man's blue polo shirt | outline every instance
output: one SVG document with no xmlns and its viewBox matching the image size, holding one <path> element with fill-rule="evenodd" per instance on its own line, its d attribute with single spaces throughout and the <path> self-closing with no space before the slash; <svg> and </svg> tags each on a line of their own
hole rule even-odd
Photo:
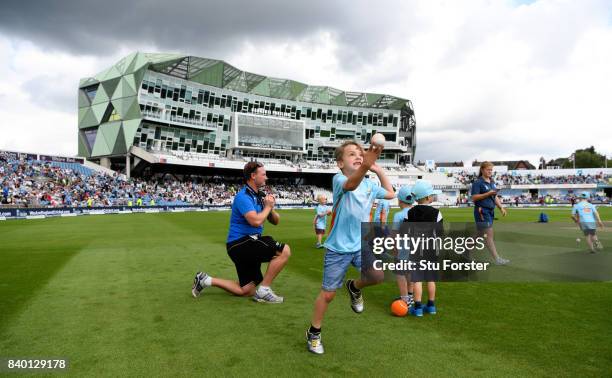
<svg viewBox="0 0 612 378">
<path fill-rule="evenodd" d="M 244 216 L 247 212 L 254 211 L 258 213 L 263 210 L 263 202 L 259 198 L 256 192 L 247 185 L 245 185 L 236 195 L 233 201 L 230 220 L 230 225 L 227 240 L 228 243 L 248 235 L 261 234 L 263 231 L 263 226 L 255 227 L 250 225 Z"/>
</svg>

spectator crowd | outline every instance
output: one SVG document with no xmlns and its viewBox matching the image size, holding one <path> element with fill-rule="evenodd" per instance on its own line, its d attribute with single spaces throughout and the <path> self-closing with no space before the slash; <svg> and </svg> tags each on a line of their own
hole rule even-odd
<svg viewBox="0 0 612 378">
<path fill-rule="evenodd" d="M 237 191 L 243 186 L 240 178 L 176 176 L 167 174 L 153 177 L 147 180 L 136 178 L 127 179 L 124 175 L 101 173 L 74 163 L 74 169 L 58 166 L 52 163 L 32 160 L 18 160 L 0 156 L 0 205 L 15 207 L 88 207 L 111 206 L 190 205 L 230 205 Z M 264 191 L 276 195 L 278 204 L 307 203 L 312 202 L 316 194 L 326 190 L 313 186 L 285 184 L 267 186 Z"/>
</svg>

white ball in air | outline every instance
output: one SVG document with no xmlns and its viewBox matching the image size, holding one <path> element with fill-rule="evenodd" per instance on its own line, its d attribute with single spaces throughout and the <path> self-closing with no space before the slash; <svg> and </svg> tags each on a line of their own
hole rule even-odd
<svg viewBox="0 0 612 378">
<path fill-rule="evenodd" d="M 379 146 L 384 146 L 384 144 L 386 140 L 383 134 L 379 133 L 375 133 L 371 138 L 371 144 Z"/>
</svg>

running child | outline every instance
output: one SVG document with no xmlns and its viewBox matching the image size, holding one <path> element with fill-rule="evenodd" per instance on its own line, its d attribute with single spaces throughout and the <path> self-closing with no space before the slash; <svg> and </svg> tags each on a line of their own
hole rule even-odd
<svg viewBox="0 0 612 378">
<path fill-rule="evenodd" d="M 365 152 L 360 144 L 354 141 L 346 141 L 335 150 L 335 159 L 341 172 L 336 174 L 333 179 L 333 209 L 330 230 L 325 244 L 326 250 L 324 261 L 322 288 L 316 300 L 310 326 L 306 332 L 308 351 L 317 354 L 324 354 L 324 349 L 321 340 L 321 327 L 326 310 L 334 298 L 337 289 L 343 286 L 343 281 L 350 264 L 362 271 L 362 279 L 372 264 L 361 260 L 361 222 L 368 222 L 372 205 L 375 199 L 393 199 L 395 195 L 390 182 L 383 170 L 376 162 L 382 151 L 382 147 L 373 145 Z M 351 303 L 352 310 L 356 313 L 362 313 L 364 309 L 361 288 L 381 282 L 383 277 L 379 279 L 369 279 L 347 280 L 345 284 Z M 381 187 L 373 181 L 364 178 L 368 171 L 375 173 L 380 181 Z"/>
<path fill-rule="evenodd" d="M 590 252 L 595 254 L 595 248 L 601 250 L 603 247 L 596 234 L 597 224 L 602 228 L 604 227 L 603 223 L 595 206 L 588 201 L 591 195 L 587 192 L 582 192 L 579 197 L 579 201 L 572 209 L 572 218 L 579 226 L 585 236 Z"/>
</svg>

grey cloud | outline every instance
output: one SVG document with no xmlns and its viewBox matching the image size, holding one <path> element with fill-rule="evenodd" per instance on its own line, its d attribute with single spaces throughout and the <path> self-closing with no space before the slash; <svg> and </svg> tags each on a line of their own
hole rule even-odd
<svg viewBox="0 0 612 378">
<path fill-rule="evenodd" d="M 74 0 L 60 1 L 23 1 L 7 0 L 0 5 L 0 32 L 32 41 L 38 45 L 53 50 L 61 50 L 78 55 L 104 56 L 116 52 L 118 48 L 140 49 L 144 46 L 153 46 L 162 51 L 176 51 L 213 58 L 223 58 L 237 49 L 244 42 L 256 43 L 304 39 L 318 31 L 330 31 L 337 37 L 340 44 L 338 56 L 346 70 L 352 71 L 367 63 L 375 62 L 379 53 L 394 39 L 405 37 L 398 30 L 417 23 L 416 16 L 403 11 L 407 3 L 389 0 L 379 1 L 375 3 L 357 3 L 346 0 L 336 1 L 313 0 L 309 1 L 242 0 L 214 1 L 187 0 L 179 2 L 170 2 L 161 0 L 133 1 L 110 0 L 101 2 L 91 2 Z"/>
<path fill-rule="evenodd" d="M 221 54 L 235 47 L 240 40 L 251 40 L 256 43 L 259 39 L 290 38 L 302 36 L 327 25 L 333 25 L 336 14 L 334 6 L 318 0 L 306 2 L 276 2 L 272 0 L 254 1 L 225 1 L 221 2 L 188 0 L 183 2 L 153 1 L 127 1 L 115 0 L 92 2 L 74 0 L 66 1 L 9 1 L 0 4 L 0 30 L 5 33 L 34 41 L 38 45 L 67 51 L 74 54 L 102 55 L 115 52 L 119 46 L 137 46 L 143 44 L 153 45 L 160 49 L 172 51 L 182 50 L 187 53 Z"/>
</svg>

